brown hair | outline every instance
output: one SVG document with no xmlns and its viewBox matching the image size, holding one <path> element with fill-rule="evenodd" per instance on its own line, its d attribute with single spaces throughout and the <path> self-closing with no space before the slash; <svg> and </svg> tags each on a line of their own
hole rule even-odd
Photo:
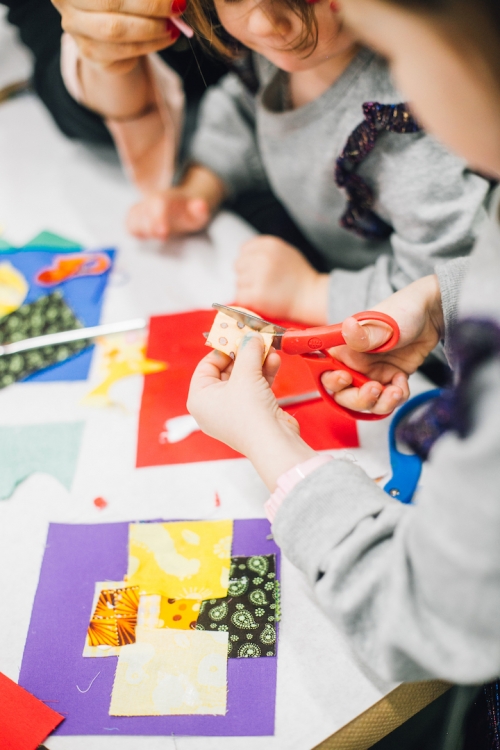
<svg viewBox="0 0 500 750">
<path fill-rule="evenodd" d="M 225 57 L 233 58 L 239 55 L 241 50 L 241 45 L 229 35 L 221 25 L 217 15 L 214 0 L 188 0 L 187 7 L 184 16 L 195 32 L 199 39 L 212 49 Z M 290 49 L 304 51 L 306 55 L 311 53 L 317 44 L 318 25 L 313 5 L 304 0 L 271 0 L 271 2 L 284 5 L 300 18 L 303 24 L 303 31 Z"/>
</svg>

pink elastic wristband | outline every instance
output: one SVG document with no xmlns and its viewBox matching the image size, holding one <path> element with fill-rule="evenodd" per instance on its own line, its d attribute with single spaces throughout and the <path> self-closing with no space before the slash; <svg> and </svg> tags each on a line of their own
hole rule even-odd
<svg viewBox="0 0 500 750">
<path fill-rule="evenodd" d="M 323 454 L 315 456 L 302 463 L 298 464 L 280 476 L 275 490 L 264 505 L 265 512 L 268 519 L 272 524 L 278 510 L 289 493 L 294 487 L 308 475 L 321 466 L 334 459 L 332 456 Z"/>
</svg>

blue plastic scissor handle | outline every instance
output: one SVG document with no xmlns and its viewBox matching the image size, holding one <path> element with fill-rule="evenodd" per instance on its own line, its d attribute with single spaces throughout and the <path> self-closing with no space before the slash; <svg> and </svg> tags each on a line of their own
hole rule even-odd
<svg viewBox="0 0 500 750">
<path fill-rule="evenodd" d="M 441 394 L 441 389 L 434 389 L 413 397 L 398 410 L 391 423 L 389 433 L 389 441 L 390 459 L 392 471 L 392 478 L 384 485 L 384 491 L 392 497 L 405 504 L 410 504 L 418 484 L 422 468 L 422 460 L 419 456 L 412 454 L 408 455 L 398 451 L 396 441 L 396 430 L 403 419 L 410 413 L 423 404 L 435 398 Z"/>
</svg>

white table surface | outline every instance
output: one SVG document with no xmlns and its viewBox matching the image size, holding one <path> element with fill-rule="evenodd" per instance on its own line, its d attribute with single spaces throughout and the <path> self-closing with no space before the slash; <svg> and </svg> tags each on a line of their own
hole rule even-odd
<svg viewBox="0 0 500 750">
<path fill-rule="evenodd" d="M 262 506 L 267 494 L 264 486 L 246 459 L 135 469 L 137 422 L 143 379 L 137 375 L 116 384 L 112 395 L 127 408 L 93 408 L 81 405 L 82 398 L 99 379 L 97 353 L 88 382 L 17 384 L 0 391 L 0 425 L 84 420 L 86 424 L 77 469 L 70 494 L 51 476 L 36 474 L 20 485 L 10 499 L 0 502 L 0 600 L 9 616 L 0 618 L 0 670 L 17 681 L 49 522 L 95 523 L 154 518 L 244 518 L 264 516 Z M 74 239 L 89 248 L 117 246 L 118 256 L 105 299 L 102 322 L 208 307 L 214 301 L 230 301 L 234 288 L 232 264 L 240 245 L 253 231 L 235 217 L 225 213 L 216 220 L 207 235 L 169 243 L 139 242 L 127 236 L 123 227 L 126 210 L 137 198 L 114 157 L 62 137 L 37 97 L 30 95 L 0 105 L 0 224 L 8 241 L 20 245 L 45 228 Z M 279 649 L 276 724 L 275 736 L 262 738 L 128 737 L 51 737 L 46 744 L 52 750 L 214 750 L 305 750 L 311 748 L 380 699 L 390 688 L 358 665 L 340 636 L 316 604 L 302 574 L 283 559 L 282 574 L 282 618 Z M 360 423 L 360 449 L 348 450 L 373 477 L 387 472 L 386 423 Z M 29 73 L 30 61 L 0 17 L 0 87 Z M 96 496 L 104 496 L 109 506 L 100 512 L 92 503 Z M 219 492 L 221 507 L 214 511 L 214 491 Z"/>
</svg>

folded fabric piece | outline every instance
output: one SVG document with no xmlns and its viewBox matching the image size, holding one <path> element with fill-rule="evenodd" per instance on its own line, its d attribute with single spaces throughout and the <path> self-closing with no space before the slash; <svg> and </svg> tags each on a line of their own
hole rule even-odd
<svg viewBox="0 0 500 750">
<path fill-rule="evenodd" d="M 177 599 L 169 598 L 158 595 L 144 595 L 140 597 L 137 624 L 140 626 L 144 626 L 152 628 L 171 628 L 184 630 L 195 629 L 200 608 L 200 601 L 191 599 Z"/>
<path fill-rule="evenodd" d="M 0 672 L 0 746 L 5 750 L 35 750 L 65 718 L 57 713 Z"/>
<path fill-rule="evenodd" d="M 54 292 L 24 306 L 0 320 L 0 344 L 10 343 L 51 333 L 81 328 L 82 324 L 76 317 L 59 292 Z M 89 341 L 77 341 L 53 346 L 49 346 L 0 357 L 0 388 L 5 387 L 53 364 L 67 360 L 75 354 L 89 346 Z"/>
<path fill-rule="evenodd" d="M 189 521 L 165 523 L 147 523 L 129 524 L 129 552 L 127 582 L 140 587 L 140 594 L 159 594 L 169 599 L 192 599 L 199 600 L 226 595 L 228 588 L 230 559 L 233 533 L 233 523 L 230 519 L 223 521 Z"/>
<path fill-rule="evenodd" d="M 76 467 L 85 422 L 74 422 L 0 427 L 0 499 L 5 499 L 11 496 L 17 486 L 35 471 L 53 475 L 70 491 Z"/>
<path fill-rule="evenodd" d="M 135 632 L 138 618 L 139 598 L 138 587 L 129 586 L 122 582 L 97 582 L 95 591 L 91 617 L 88 628 L 83 656 L 89 657 L 112 656 L 118 655 L 122 646 L 135 642 Z"/>
<path fill-rule="evenodd" d="M 227 633 L 217 632 L 182 631 L 170 629 L 149 629 L 138 627 L 136 643 L 122 647 L 119 657 L 111 699 L 110 716 L 123 716 L 193 715 L 197 714 L 224 715 L 226 711 L 227 689 Z"/>
<path fill-rule="evenodd" d="M 276 579 L 276 564 L 274 555 L 246 557 L 232 557 L 231 562 L 230 577 L 227 598 L 212 598 L 201 603 L 196 629 L 203 631 L 228 632 L 228 653 L 230 658 L 241 658 L 275 656 L 277 643 L 276 621 L 279 617 L 279 583 Z"/>
</svg>

